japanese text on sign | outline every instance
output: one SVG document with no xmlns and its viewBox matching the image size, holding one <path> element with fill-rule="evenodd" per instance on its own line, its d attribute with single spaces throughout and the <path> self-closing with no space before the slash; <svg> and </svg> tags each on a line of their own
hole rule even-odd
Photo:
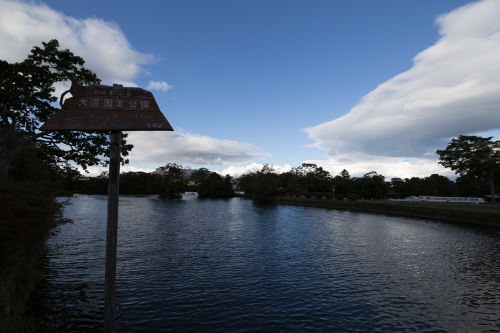
<svg viewBox="0 0 500 333">
<path fill-rule="evenodd" d="M 78 106 L 83 107 L 101 108 L 108 109 L 117 109 L 124 108 L 131 109 L 146 110 L 150 108 L 150 100 L 129 100 L 106 98 L 78 98 Z"/>
</svg>

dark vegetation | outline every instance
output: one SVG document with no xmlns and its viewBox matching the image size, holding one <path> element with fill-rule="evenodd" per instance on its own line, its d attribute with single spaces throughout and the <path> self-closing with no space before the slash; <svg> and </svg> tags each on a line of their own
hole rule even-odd
<svg viewBox="0 0 500 333">
<path fill-rule="evenodd" d="M 491 136 L 486 138 L 475 136 L 467 136 L 461 135 L 457 138 L 453 138 L 452 140 L 444 150 L 437 150 L 440 160 L 440 164 L 451 169 L 462 176 L 467 176 L 471 183 L 475 183 L 479 190 L 482 181 L 487 180 L 489 187 L 490 197 L 494 202 L 496 190 L 495 185 L 499 182 L 495 179 L 496 171 L 500 166 L 500 140 L 493 141 Z"/>
<path fill-rule="evenodd" d="M 204 198 L 228 198 L 234 195 L 232 179 L 229 175 L 223 177 L 216 173 L 208 170 L 204 168 L 200 168 L 202 169 L 197 170 L 191 174 L 190 178 L 192 182 L 191 190 L 198 192 L 199 197 Z"/>
<path fill-rule="evenodd" d="M 36 322 L 23 316 L 26 303 L 31 293 L 43 279 L 44 273 L 43 268 L 38 259 L 44 250 L 46 239 L 56 226 L 69 221 L 62 217 L 63 202 L 56 201 L 55 196 L 65 191 L 63 185 L 67 182 L 66 171 L 62 168 L 53 168 L 38 157 L 38 148 L 31 147 L 18 156 L 13 162 L 15 167 L 8 180 L 0 184 L 0 332 L 36 331 Z"/>
<path fill-rule="evenodd" d="M 181 167 L 175 164 L 168 164 L 162 172 L 162 179 L 160 183 L 161 185 L 160 198 L 167 199 L 181 199 L 181 194 L 186 191 L 188 182 Z"/>
<path fill-rule="evenodd" d="M 415 177 L 402 179 L 397 177 L 387 181 L 384 176 L 372 171 L 360 177 L 351 177 L 348 171 L 344 170 L 336 176 L 331 176 L 328 172 L 313 164 L 305 164 L 288 172 L 280 174 L 275 173 L 269 166 L 265 166 L 262 170 L 248 173 L 238 179 L 239 188 L 244 191 L 250 197 L 258 201 L 270 201 L 277 197 L 289 197 L 327 199 L 355 201 L 360 200 L 377 200 L 389 198 L 399 199 L 411 196 L 449 196 L 482 197 L 488 192 L 488 181 L 467 175 L 459 176 L 455 182 L 444 176 L 434 174 L 424 178 Z"/>
<path fill-rule="evenodd" d="M 150 173 L 142 172 L 128 172 L 120 174 L 120 194 L 125 195 L 145 195 L 158 194 L 160 198 L 167 199 L 180 199 L 183 192 L 198 192 L 199 198 L 228 198 L 234 196 L 234 179 L 228 175 L 223 177 L 216 173 L 204 168 L 196 170 L 186 169 L 179 165 L 175 164 L 167 164 L 166 166 L 157 168 L 155 172 Z M 107 194 L 107 187 L 108 181 L 107 172 L 95 177 L 85 177 L 81 176 L 71 180 L 71 184 L 66 184 L 66 188 L 70 189 L 72 193 L 89 194 Z"/>
</svg>

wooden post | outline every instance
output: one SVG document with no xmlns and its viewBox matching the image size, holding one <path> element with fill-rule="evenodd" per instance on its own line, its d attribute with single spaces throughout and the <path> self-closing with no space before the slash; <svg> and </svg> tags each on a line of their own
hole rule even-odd
<svg viewBox="0 0 500 333">
<path fill-rule="evenodd" d="M 110 137 L 110 156 L 109 173 L 108 196 L 107 227 L 106 250 L 105 285 L 105 333 L 112 333 L 116 332 L 115 323 L 115 290 L 116 268 L 117 246 L 118 209 L 119 184 L 120 166 L 120 151 L 121 131 L 112 131 Z"/>
</svg>

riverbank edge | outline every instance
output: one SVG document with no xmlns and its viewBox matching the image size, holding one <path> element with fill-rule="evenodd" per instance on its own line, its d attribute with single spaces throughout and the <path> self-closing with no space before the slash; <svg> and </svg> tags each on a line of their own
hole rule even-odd
<svg viewBox="0 0 500 333">
<path fill-rule="evenodd" d="M 500 214 L 493 212 L 472 211 L 465 209 L 461 209 L 461 206 L 452 206 L 448 209 L 444 209 L 440 207 L 431 207 L 417 203 L 370 201 L 341 201 L 282 197 L 274 199 L 274 203 L 286 205 L 310 207 L 352 211 L 379 214 L 408 217 L 432 220 L 453 223 L 458 223 L 479 225 L 483 225 L 493 227 L 500 227 Z"/>
<path fill-rule="evenodd" d="M 45 279 L 45 268 L 40 259 L 46 249 L 46 241 L 58 226 L 71 221 L 63 217 L 63 207 L 65 203 L 58 202 L 55 195 L 56 191 L 49 184 L 32 182 L 10 182 L 0 185 L 0 200 L 3 204 L 0 213 L 0 333 L 21 332 L 37 332 L 37 322 L 26 313 L 27 306 L 33 293 Z"/>
</svg>

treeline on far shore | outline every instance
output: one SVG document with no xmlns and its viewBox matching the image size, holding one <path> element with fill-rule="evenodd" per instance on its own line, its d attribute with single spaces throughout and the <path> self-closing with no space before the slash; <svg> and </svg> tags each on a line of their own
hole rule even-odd
<svg viewBox="0 0 500 333">
<path fill-rule="evenodd" d="M 233 178 L 228 175 L 224 177 L 205 168 L 201 168 L 196 170 L 183 168 L 182 166 L 175 164 L 167 164 L 166 166 L 157 168 L 155 172 L 150 173 L 142 172 L 126 172 L 120 174 L 120 180 L 119 193 L 125 195 L 141 195 L 156 194 L 163 198 L 170 199 L 176 199 L 181 198 L 181 194 L 185 192 L 198 192 L 199 197 L 206 198 L 228 198 L 234 196 L 235 183 Z M 95 177 L 83 177 L 78 174 L 66 183 L 65 189 L 71 193 L 90 194 L 107 194 L 108 178 L 107 172 Z"/>
<path fill-rule="evenodd" d="M 278 174 L 271 166 L 266 165 L 261 169 L 248 172 L 237 178 L 228 175 L 222 176 L 205 168 L 195 170 L 185 168 L 176 164 L 168 164 L 151 173 L 141 172 L 128 172 L 120 174 L 120 193 L 126 195 L 134 195 L 157 194 L 164 198 L 180 198 L 181 193 L 189 191 L 197 192 L 201 198 L 225 198 L 234 196 L 235 192 L 240 191 L 256 201 L 270 201 L 274 198 L 283 196 L 337 200 L 349 200 L 399 198 L 424 195 L 441 196 L 483 197 L 488 191 L 488 185 L 486 181 L 468 176 L 460 176 L 454 181 L 442 175 L 434 174 L 427 177 L 395 178 L 388 180 L 382 175 L 374 171 L 367 173 L 360 177 L 351 177 L 348 171 L 344 170 L 335 176 L 316 164 L 304 164 L 287 172 Z M 66 180 L 65 187 L 67 191 L 84 194 L 107 194 L 108 175 L 104 173 L 96 177 L 82 177 L 78 173 Z"/>
</svg>

